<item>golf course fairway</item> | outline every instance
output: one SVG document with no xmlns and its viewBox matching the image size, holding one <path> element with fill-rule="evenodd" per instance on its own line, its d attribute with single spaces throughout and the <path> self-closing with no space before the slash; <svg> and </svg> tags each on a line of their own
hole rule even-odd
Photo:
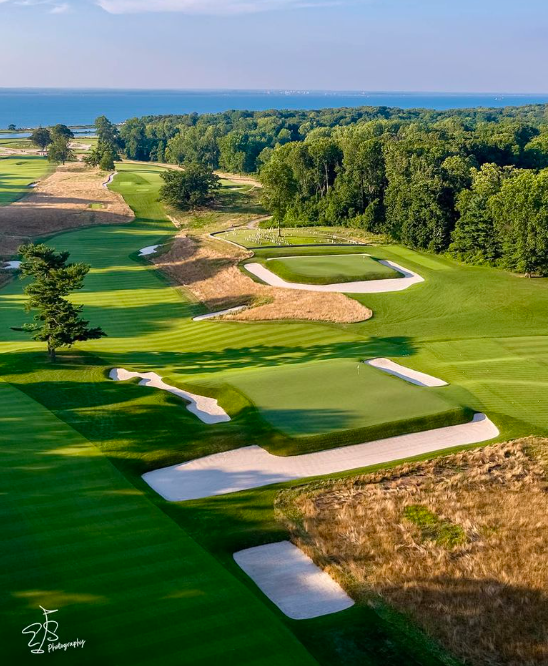
<svg viewBox="0 0 548 666">
<path fill-rule="evenodd" d="M 425 279 L 404 291 L 353 296 L 373 310 L 374 318 L 361 324 L 345 325 L 294 322 L 248 323 L 191 320 L 204 309 L 139 255 L 139 248 L 168 243 L 176 232 L 158 199 L 162 167 L 122 162 L 110 187 L 123 195 L 137 216 L 130 225 L 83 228 L 47 239 L 50 245 L 92 265 L 83 290 L 75 295 L 93 326 L 101 326 L 109 336 L 59 353 L 58 364 L 49 363 L 42 344 L 11 328 L 30 320 L 24 309 L 23 280 L 15 279 L 0 290 L 0 442 L 5 550 L 3 571 L 11 575 L 2 582 L 4 621 L 2 627 L 7 663 L 31 663 L 23 628 L 40 620 L 39 604 L 55 608 L 62 640 L 86 639 L 78 663 L 151 664 L 160 652 L 162 664 L 352 664 L 441 666 L 443 660 L 425 637 L 360 603 L 339 613 L 306 621 L 289 620 L 247 579 L 232 559 L 235 551 L 286 539 L 288 534 L 274 521 L 273 503 L 279 486 L 171 505 L 152 491 L 140 477 L 146 472 L 253 444 L 287 455 L 299 453 L 300 438 L 317 437 L 315 449 L 336 447 L 336 439 L 364 426 L 390 427 L 390 423 L 455 414 L 485 413 L 500 430 L 499 439 L 547 433 L 548 279 L 530 280 L 489 268 L 463 266 L 451 260 L 391 245 L 374 247 L 374 257 L 403 265 Z M 206 425 L 188 411 L 181 399 L 164 391 L 108 379 L 112 368 L 158 373 L 168 385 L 216 399 L 232 420 Z M 372 358 L 389 358 L 409 368 L 443 378 L 449 386 L 422 389 L 362 364 L 358 380 L 357 364 Z M 373 414 L 367 399 L 378 383 L 381 397 Z M 356 381 L 364 381 L 364 398 L 356 392 Z M 330 381 L 339 395 L 327 393 Z M 348 397 L 348 413 L 339 413 Z"/>
<path fill-rule="evenodd" d="M 30 185 L 46 175 L 51 171 L 51 166 L 45 157 L 16 155 L 14 156 L 0 156 L 0 206 L 9 204 L 21 198 L 33 190 L 28 188 Z"/>
</svg>

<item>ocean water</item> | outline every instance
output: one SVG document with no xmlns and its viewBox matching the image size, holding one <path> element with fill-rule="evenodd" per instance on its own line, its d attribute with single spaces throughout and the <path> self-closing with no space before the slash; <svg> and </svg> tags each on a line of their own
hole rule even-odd
<svg viewBox="0 0 548 666">
<path fill-rule="evenodd" d="M 406 108 L 426 108 L 442 110 L 451 108 L 496 107 L 541 103 L 548 103 L 548 94 L 512 94 L 476 93 L 464 94 L 373 92 L 261 91 L 91 90 L 35 89 L 5 89 L 0 89 L 0 129 L 6 129 L 12 122 L 19 128 L 28 128 L 59 123 L 75 126 L 91 124 L 97 116 L 105 114 L 112 122 L 120 122 L 135 116 L 164 114 L 213 113 L 234 109 L 245 110 L 290 109 L 316 109 L 332 107 L 387 106 Z"/>
</svg>

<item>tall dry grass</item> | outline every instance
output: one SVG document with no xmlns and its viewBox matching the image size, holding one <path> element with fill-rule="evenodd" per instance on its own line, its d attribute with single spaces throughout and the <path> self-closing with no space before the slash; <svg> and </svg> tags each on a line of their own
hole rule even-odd
<svg viewBox="0 0 548 666">
<path fill-rule="evenodd" d="M 354 597 L 373 604 L 380 597 L 410 618 L 465 663 L 477 666 L 538 666 L 548 663 L 548 490 L 546 466 L 548 440 L 530 438 L 511 443 L 499 444 L 422 463 L 403 465 L 392 470 L 282 493 L 276 506 L 296 542 L 346 587 Z M 439 538 L 441 526 L 449 526 L 449 534 L 458 534 L 455 540 Z M 414 516 L 427 516 L 427 527 Z"/>
<path fill-rule="evenodd" d="M 232 246 L 227 243 L 199 237 L 191 238 L 183 233 L 176 237 L 169 251 L 153 259 L 154 263 L 169 276 L 174 283 L 184 286 L 188 290 L 212 312 L 239 305 L 253 306 L 226 318 L 238 320 L 313 320 L 333 322 L 351 323 L 363 321 L 371 317 L 372 312 L 357 301 L 343 294 L 283 289 L 257 283 L 239 269 L 237 264 L 243 259 L 252 256 L 252 252 Z"/>
</svg>

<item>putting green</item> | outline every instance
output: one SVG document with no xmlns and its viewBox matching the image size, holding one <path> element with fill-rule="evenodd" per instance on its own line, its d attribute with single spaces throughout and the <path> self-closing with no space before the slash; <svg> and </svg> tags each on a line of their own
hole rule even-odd
<svg viewBox="0 0 548 666">
<path fill-rule="evenodd" d="M 32 191 L 29 187 L 30 184 L 38 180 L 44 176 L 51 170 L 51 166 L 48 162 L 46 158 L 35 156 L 8 156 L 6 157 L 0 157 L 0 205 L 4 205 L 12 203 Z"/>
<path fill-rule="evenodd" d="M 306 363 L 298 366 L 286 365 L 266 370 L 243 372 L 233 376 L 232 381 L 256 406 L 263 417 L 275 428 L 292 437 L 307 437 L 353 430 L 373 433 L 371 440 L 379 433 L 384 437 L 412 430 L 422 430 L 467 420 L 466 416 L 459 407 L 443 396 L 443 392 L 411 385 L 401 379 L 379 373 L 376 369 L 362 363 L 345 359 Z M 410 424 L 421 419 L 421 427 L 412 428 Z M 398 422 L 402 425 L 394 431 L 392 424 Z M 374 426 L 383 426 L 380 431 Z M 346 443 L 343 437 L 340 443 Z"/>
<path fill-rule="evenodd" d="M 264 265 L 283 279 L 290 282 L 321 285 L 348 282 L 402 277 L 402 274 L 389 267 L 382 264 L 367 254 L 353 254 L 346 255 L 299 256 L 269 259 Z"/>
</svg>

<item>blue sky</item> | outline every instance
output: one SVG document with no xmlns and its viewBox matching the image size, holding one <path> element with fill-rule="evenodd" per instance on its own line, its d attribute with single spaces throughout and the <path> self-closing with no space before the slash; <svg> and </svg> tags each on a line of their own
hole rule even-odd
<svg viewBox="0 0 548 666">
<path fill-rule="evenodd" d="M 117 0 L 0 0 L 0 87 L 42 86 L 65 87 L 300 89 L 477 92 L 548 92 L 548 2 L 544 0 Z"/>
</svg>

